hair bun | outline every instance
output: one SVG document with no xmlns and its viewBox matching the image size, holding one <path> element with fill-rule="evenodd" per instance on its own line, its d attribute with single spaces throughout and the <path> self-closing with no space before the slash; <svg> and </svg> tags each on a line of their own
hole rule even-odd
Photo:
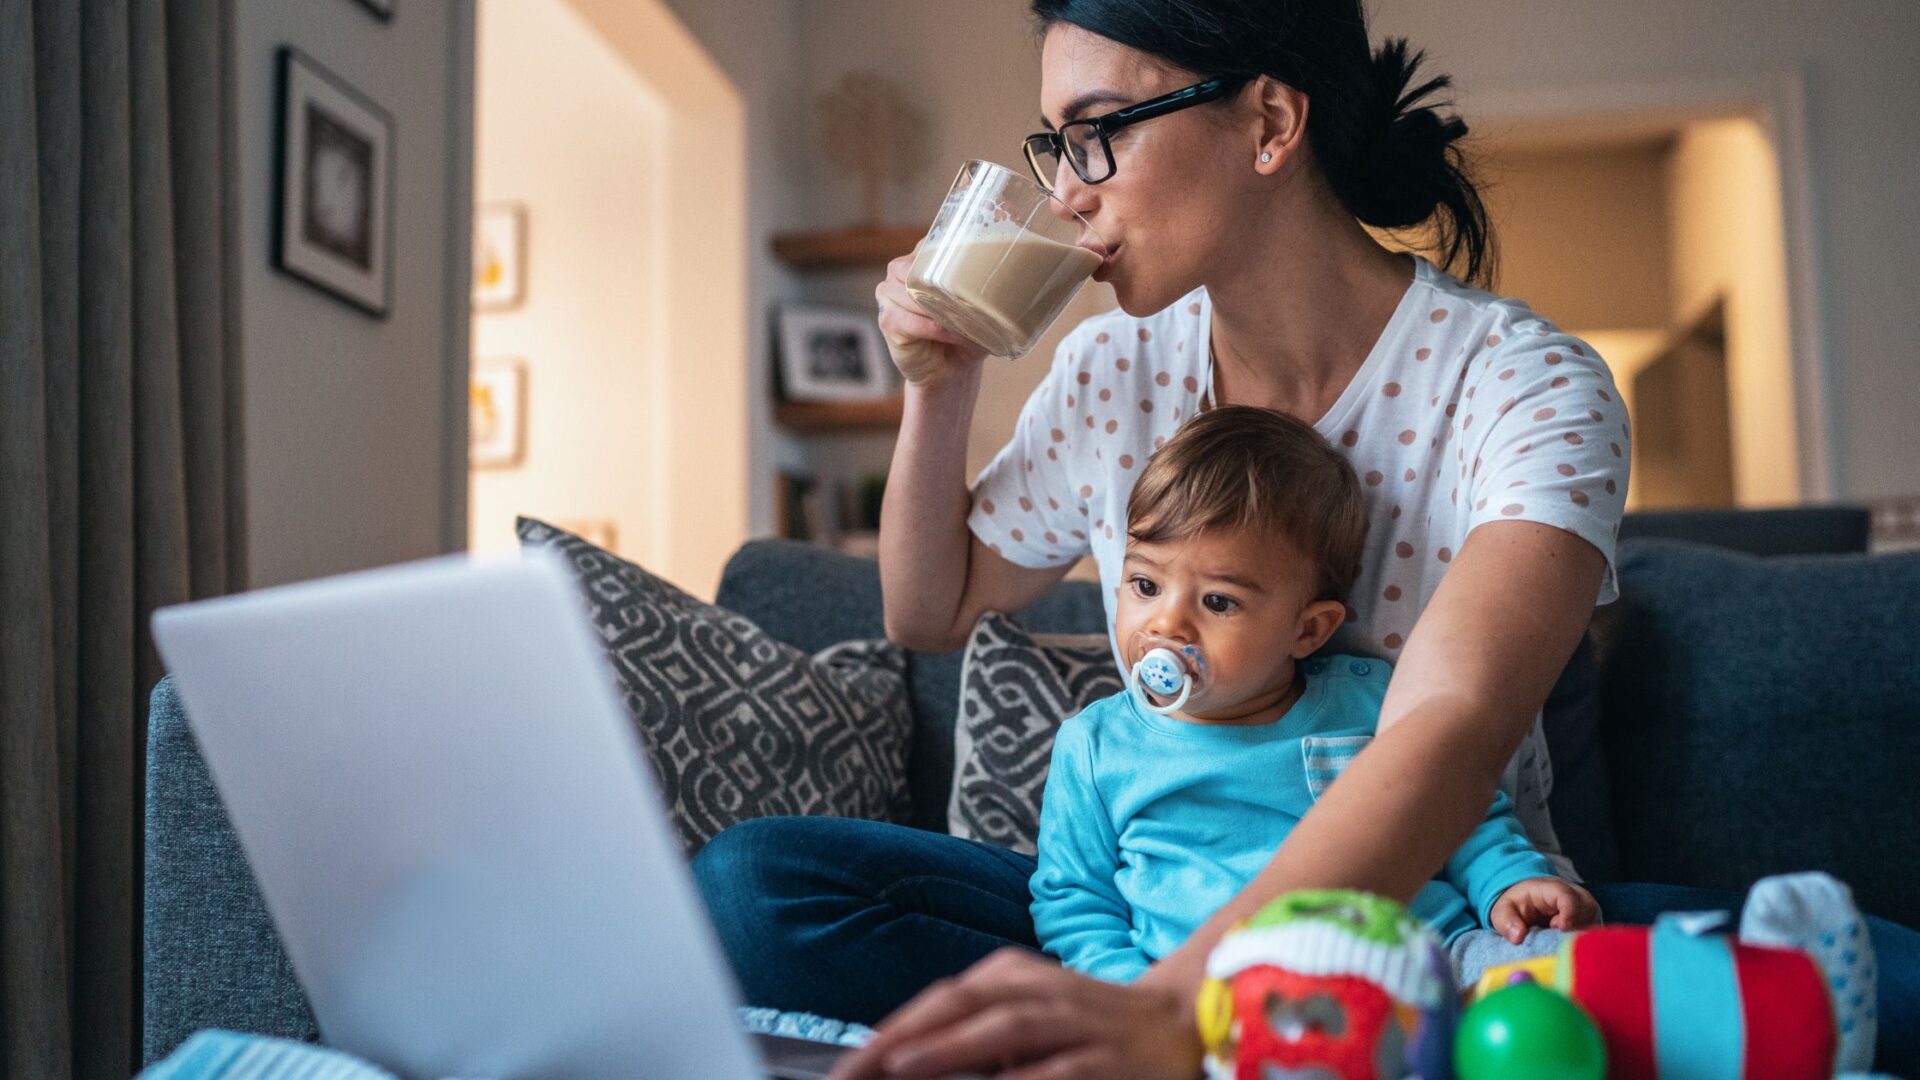
<svg viewBox="0 0 1920 1080">
<path fill-rule="evenodd" d="M 1427 101 L 1452 83 L 1444 74 L 1409 88 L 1425 53 L 1409 53 L 1406 39 L 1389 39 L 1374 53 L 1370 67 L 1372 99 L 1370 139 L 1361 156 L 1354 212 L 1365 223 L 1384 228 L 1408 227 L 1426 221 L 1457 187 L 1458 165 L 1449 153 L 1454 143 L 1468 133 L 1466 124 L 1456 116 L 1441 117 L 1438 109 L 1447 103 Z"/>
</svg>

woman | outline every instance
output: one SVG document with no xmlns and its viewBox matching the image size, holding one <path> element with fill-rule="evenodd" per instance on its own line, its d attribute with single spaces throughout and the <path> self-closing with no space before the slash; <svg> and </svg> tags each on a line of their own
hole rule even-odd
<svg viewBox="0 0 1920 1080">
<path fill-rule="evenodd" d="M 1411 88 L 1419 58 L 1395 42 L 1373 53 L 1358 0 L 1034 0 L 1043 35 L 1043 131 L 1027 141 L 1034 172 L 1110 246 L 1096 279 L 1111 283 L 1121 309 L 1076 328 L 1024 410 L 1015 437 L 969 490 L 962 463 L 984 355 L 927 318 L 904 291 L 905 258 L 876 290 L 882 328 L 906 383 L 906 408 L 883 511 L 881 565 L 889 637 L 920 650 L 957 649 L 981 612 L 1020 610 L 1091 553 L 1111 603 L 1125 531 L 1123 505 L 1143 458 L 1183 420 L 1216 403 L 1261 405 L 1307 420 L 1349 455 L 1367 488 L 1370 521 L 1367 559 L 1338 647 L 1396 665 L 1377 735 L 1245 891 L 1131 987 L 1095 982 L 1033 952 L 1028 856 L 899 826 L 827 819 L 753 821 L 719 836 L 695 862 L 703 891 L 752 1002 L 871 1022 L 893 1012 L 879 1038 L 836 1076 L 937 1075 L 960 1069 L 1014 1066 L 1004 1077 L 1187 1077 L 1199 1067 L 1192 1007 L 1207 952 L 1226 928 L 1289 888 L 1342 884 L 1408 899 L 1466 837 L 1504 777 L 1536 842 L 1552 851 L 1538 711 L 1600 602 L 1614 598 L 1611 556 L 1627 485 L 1626 418 L 1604 363 L 1523 305 L 1478 291 L 1424 260 L 1386 251 L 1362 226 L 1430 228 L 1441 263 L 1468 281 L 1489 281 L 1494 261 L 1486 218 L 1454 144 L 1466 127 L 1425 103 L 1444 78 Z M 1610 918 L 1644 921 L 1669 897 L 1597 889 Z"/>
</svg>

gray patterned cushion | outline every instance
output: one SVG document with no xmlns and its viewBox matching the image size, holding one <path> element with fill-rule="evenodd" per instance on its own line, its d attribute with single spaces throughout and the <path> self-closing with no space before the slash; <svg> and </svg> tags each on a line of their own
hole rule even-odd
<svg viewBox="0 0 1920 1080">
<path fill-rule="evenodd" d="M 1040 807 L 1054 738 L 1061 722 L 1095 701 L 1124 689 L 1106 634 L 1030 634 L 1003 614 L 986 613 L 969 636 L 963 661 L 961 703 L 956 727 L 955 778 L 949 805 L 949 830 L 956 836 L 983 841 L 1029 854 L 1036 852 Z"/>
<path fill-rule="evenodd" d="M 905 773 L 911 722 L 905 691 L 903 651 L 885 641 L 848 641 L 811 656 L 775 640 L 744 617 L 700 601 L 646 571 L 570 533 L 534 519 L 519 518 L 516 531 L 524 546 L 550 546 L 564 557 L 582 586 L 593 622 L 610 656 L 624 701 L 634 719 L 689 856 L 732 823 L 775 815 L 820 815 L 904 822 L 908 812 Z"/>
</svg>

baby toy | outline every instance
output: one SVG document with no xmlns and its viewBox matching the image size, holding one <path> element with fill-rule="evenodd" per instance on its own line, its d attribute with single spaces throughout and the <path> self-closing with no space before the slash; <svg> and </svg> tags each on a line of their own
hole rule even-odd
<svg viewBox="0 0 1920 1080">
<path fill-rule="evenodd" d="M 1302 890 L 1281 896 L 1222 939 L 1211 954 L 1197 1009 L 1209 1080 L 1264 1080 L 1277 1076 L 1325 1076 L 1348 1080 L 1399 1080 L 1409 1076 L 1443 1080 L 1451 1075 L 1452 1037 L 1459 1006 L 1446 956 L 1433 932 L 1394 901 L 1350 890 Z"/>
<path fill-rule="evenodd" d="M 1539 985 L 1526 971 L 1515 971 L 1512 983 L 1481 998 L 1463 1015 L 1455 1041 L 1454 1060 L 1458 1080 L 1600 1080 L 1607 1075 L 1606 1048 L 1600 1034 L 1584 1010 L 1569 998 Z"/>
</svg>

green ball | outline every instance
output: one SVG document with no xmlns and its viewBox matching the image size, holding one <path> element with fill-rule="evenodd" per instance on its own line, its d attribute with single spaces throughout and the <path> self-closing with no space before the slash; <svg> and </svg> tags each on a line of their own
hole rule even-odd
<svg viewBox="0 0 1920 1080">
<path fill-rule="evenodd" d="M 1584 1010 L 1569 998 L 1529 981 L 1498 989 L 1470 1007 L 1463 1016 L 1454 1042 L 1454 1066 L 1460 1080 L 1603 1080 L 1606 1070 L 1605 1048 L 1599 1032 Z"/>
</svg>

